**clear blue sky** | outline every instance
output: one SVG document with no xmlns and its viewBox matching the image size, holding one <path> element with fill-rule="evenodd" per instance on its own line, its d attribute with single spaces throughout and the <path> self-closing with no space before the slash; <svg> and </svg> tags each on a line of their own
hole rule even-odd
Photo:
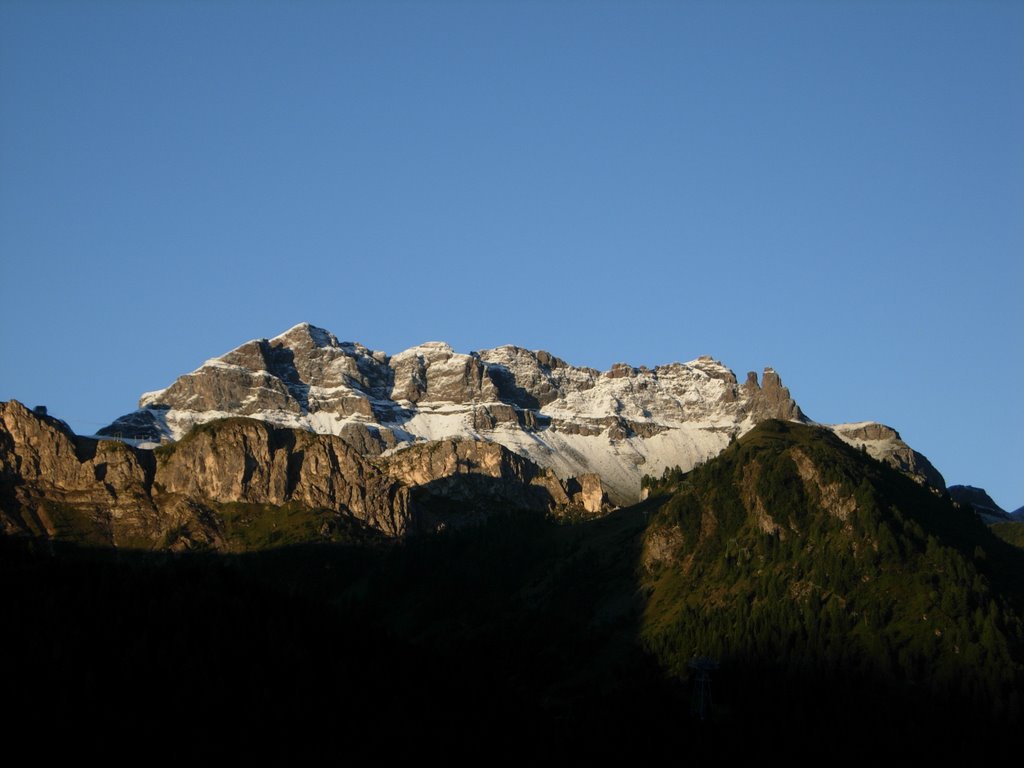
<svg viewBox="0 0 1024 768">
<path fill-rule="evenodd" d="M 43 404 L 85 433 L 134 408 L 137 397 L 250 338 L 272 336 L 304 319 L 390 354 L 425 340 L 446 340 L 461 352 L 514 342 L 601 369 L 617 361 L 651 365 L 711 354 L 739 373 L 773 364 L 806 412 L 819 421 L 879 420 L 894 426 L 953 482 L 985 486 L 1004 508 L 1024 505 L 1024 3 L 399 2 L 5 2 L 0 11 L 0 398 Z"/>
</svg>

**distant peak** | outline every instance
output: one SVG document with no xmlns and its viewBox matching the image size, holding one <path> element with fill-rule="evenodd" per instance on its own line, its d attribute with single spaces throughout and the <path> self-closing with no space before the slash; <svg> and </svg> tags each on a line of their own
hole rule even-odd
<svg viewBox="0 0 1024 768">
<path fill-rule="evenodd" d="M 309 338 L 316 347 L 327 347 L 340 346 L 335 336 L 325 329 L 315 326 L 308 322 L 301 322 L 288 329 L 288 330 L 271 339 L 271 341 L 281 341 L 292 340 L 298 338 Z"/>
</svg>

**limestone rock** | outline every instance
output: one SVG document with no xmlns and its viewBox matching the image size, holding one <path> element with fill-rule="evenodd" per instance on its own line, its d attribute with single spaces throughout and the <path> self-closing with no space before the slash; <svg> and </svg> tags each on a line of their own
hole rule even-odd
<svg viewBox="0 0 1024 768">
<path fill-rule="evenodd" d="M 594 514 L 608 507 L 599 476 L 563 479 L 495 442 L 465 440 L 422 441 L 393 452 L 394 438 L 388 431 L 355 424 L 345 438 L 274 426 L 266 421 L 237 417 L 201 424 L 177 442 L 152 450 L 135 448 L 118 441 L 76 437 L 63 422 L 30 411 L 18 402 L 0 403 L 0 524 L 5 534 L 117 547 L 184 549 L 196 548 L 239 549 L 237 527 L 260 527 L 298 511 L 315 520 L 315 530 L 306 530 L 302 542 L 328 537 L 340 519 L 348 519 L 392 537 L 475 520 L 496 511 L 533 510 L 547 512 L 577 505 Z"/>
<path fill-rule="evenodd" d="M 943 492 L 946 488 L 944 478 L 926 457 L 914 450 L 904 442 L 896 430 L 888 426 L 874 422 L 859 422 L 855 423 L 830 425 L 830 429 L 843 441 L 855 447 L 864 449 L 874 458 L 885 462 L 915 479 L 919 483 Z"/>
<path fill-rule="evenodd" d="M 609 502 L 600 475 L 593 473 L 582 474 L 578 479 L 579 491 L 573 494 L 572 500 L 582 506 L 585 511 L 596 515 L 607 509 Z"/>
<path fill-rule="evenodd" d="M 142 395 L 139 410 L 118 419 L 101 433 L 150 441 L 180 440 L 195 426 L 234 415 L 249 416 L 279 426 L 337 436 L 368 458 L 422 441 L 465 439 L 497 443 L 566 480 L 589 473 L 600 473 L 612 503 L 625 504 L 639 500 L 642 476 L 678 466 L 686 470 L 720 452 L 729 442 L 768 418 L 809 422 L 774 369 L 765 368 L 761 381 L 751 372 L 742 386 L 724 364 L 706 355 L 689 362 L 647 367 L 618 363 L 605 373 L 571 364 L 543 350 L 532 351 L 511 345 L 461 354 L 444 342 L 428 342 L 391 356 L 352 342 L 343 342 L 328 331 L 303 323 L 272 339 L 252 340 L 184 375 L 163 390 Z M 883 452 L 910 473 L 936 481 L 923 457 L 893 443 Z M 882 441 L 874 441 L 872 450 L 882 451 Z"/>
<path fill-rule="evenodd" d="M 155 462 L 151 452 L 140 451 L 116 441 L 102 441 L 78 437 L 63 423 L 52 417 L 37 415 L 15 400 L 0 404 L 0 524 L 5 534 L 29 534 L 51 538 L 58 537 L 81 543 L 120 546 L 159 536 L 162 530 L 163 521 L 150 495 L 155 472 Z"/>
<path fill-rule="evenodd" d="M 414 403 L 425 402 L 445 402 L 459 404 L 478 402 L 492 402 L 497 400 L 497 389 L 486 373 L 486 366 L 477 355 L 456 354 L 449 345 L 438 342 L 430 342 L 393 356 L 394 387 L 391 394 L 393 400 Z"/>
<path fill-rule="evenodd" d="M 756 373 L 748 372 L 744 389 L 749 395 L 749 400 L 746 406 L 748 414 L 757 422 L 773 418 L 786 420 L 807 421 L 805 416 L 792 398 L 788 388 L 784 387 L 778 374 L 771 367 L 766 367 L 763 373 L 761 386 L 757 385 Z"/>
<path fill-rule="evenodd" d="M 217 547 L 224 541 L 216 510 L 221 504 L 292 505 L 348 516 L 389 535 L 402 535 L 408 528 L 413 514 L 408 488 L 381 471 L 339 437 L 278 428 L 257 420 L 237 418 L 206 424 L 175 444 L 155 451 L 134 448 L 119 441 L 78 437 L 58 420 L 33 413 L 16 401 L 0 403 L 0 522 L 5 533 L 31 535 L 112 546 L 147 548 L 161 547 L 171 533 L 188 527 L 191 541 Z"/>
</svg>

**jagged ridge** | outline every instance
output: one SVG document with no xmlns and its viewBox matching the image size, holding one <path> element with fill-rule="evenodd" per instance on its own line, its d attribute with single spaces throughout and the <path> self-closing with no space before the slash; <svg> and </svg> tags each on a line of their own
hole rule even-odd
<svg viewBox="0 0 1024 768">
<path fill-rule="evenodd" d="M 126 548 L 245 550 L 273 545 L 335 540 L 355 526 L 392 536 L 442 527 L 493 508 L 549 510 L 574 507 L 595 514 L 607 504 L 598 479 L 591 476 L 565 481 L 495 443 L 450 440 L 418 445 L 390 457 L 366 457 L 340 437 L 274 426 L 264 421 L 239 417 L 218 420 L 192 429 L 181 441 L 155 449 L 139 449 L 117 441 L 78 437 L 61 421 L 31 412 L 16 400 L 0 404 L 0 523 L 3 533 Z"/>
<path fill-rule="evenodd" d="M 496 442 L 565 478 L 599 473 L 613 502 L 631 504 L 640 497 L 641 478 L 677 465 L 686 470 L 718 454 L 732 440 L 768 417 L 809 422 L 772 368 L 765 368 L 760 384 L 752 371 L 741 385 L 732 371 L 710 357 L 650 368 L 617 364 L 605 372 L 569 364 L 547 352 L 508 346 L 463 354 L 440 342 L 429 342 L 391 356 L 356 343 L 340 341 L 328 331 L 303 323 L 272 339 L 253 340 L 177 379 L 169 388 L 142 395 L 139 410 L 118 419 L 99 434 L 154 441 L 180 438 L 196 425 L 230 416 L 245 415 L 275 424 L 339 436 L 365 456 L 386 454 L 421 440 L 463 438 Z M 866 423 L 836 427 L 840 437 L 942 489 L 942 476 L 886 426 Z"/>
</svg>

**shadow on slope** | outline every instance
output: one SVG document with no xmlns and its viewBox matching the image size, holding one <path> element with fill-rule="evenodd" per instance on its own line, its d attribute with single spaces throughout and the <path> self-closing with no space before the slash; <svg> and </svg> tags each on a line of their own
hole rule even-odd
<svg viewBox="0 0 1024 768">
<path fill-rule="evenodd" d="M 25 736 L 51 740 L 57 733 L 68 749 L 103 752 L 112 745 L 184 754 L 199 750 L 227 755 L 421 754 L 435 752 L 472 754 L 481 749 L 518 754 L 619 743 L 624 729 L 670 722 L 686 703 L 634 643 L 635 598 L 628 575 L 633 557 L 622 551 L 622 578 L 606 569 L 605 544 L 634 541 L 635 522 L 603 521 L 596 539 L 529 512 L 492 518 L 480 527 L 396 545 L 287 547 L 252 555 L 158 555 L 56 547 L 50 556 L 20 542 L 1 540 L 0 566 L 5 584 L 12 585 L 2 643 L 4 658 L 19 660 L 5 682 L 17 710 L 7 723 Z"/>
<path fill-rule="evenodd" d="M 718 658 L 715 728 L 740 729 L 752 740 L 791 749 L 854 743 L 865 754 L 880 748 L 968 755 L 1009 745 L 1007 735 L 1020 723 L 1024 652 L 1021 579 L 1024 563 L 1021 553 L 995 537 L 985 525 L 892 469 L 843 444 L 827 431 L 783 422 L 765 422 L 706 465 L 682 477 L 674 476 L 662 507 L 650 522 L 641 577 L 649 594 L 641 631 L 644 643 L 673 677 L 685 678 L 693 655 Z M 795 728 L 801 735 L 795 742 L 779 737 Z"/>
<path fill-rule="evenodd" d="M 999 644 L 1019 668 L 1014 560 L 971 522 L 944 517 L 945 511 L 855 452 L 838 454 L 805 431 L 795 438 L 809 452 L 820 450 L 830 458 L 839 479 L 866 477 L 864 541 L 892 536 L 894 550 L 865 565 L 889 593 L 892 616 L 878 614 L 876 626 L 840 611 L 840 587 L 849 606 L 887 593 L 859 593 L 857 567 L 829 583 L 835 532 L 813 499 L 801 498 L 783 457 L 794 437 L 761 431 L 684 481 L 684 489 L 595 520 L 559 522 L 534 511 L 494 514 L 480 524 L 402 542 L 290 546 L 248 555 L 187 555 L 186 557 L 56 547 L 54 557 L 33 551 L 31 544 L 0 539 L 0 572 L 7 587 L 3 657 L 18 662 L 10 667 L 8 699 L 18 703 L 8 723 L 13 731 L 51 741 L 60 733 L 69 748 L 103 751 L 113 744 L 185 755 L 201 750 L 223 755 L 730 756 L 770 753 L 814 755 L 944 752 L 982 754 L 1011 743 L 1012 711 L 994 717 L 977 682 L 999 673 Z M 953 686 L 934 689 L 929 664 L 947 663 L 952 657 L 928 645 L 928 633 L 902 623 L 919 601 L 939 600 L 965 579 L 989 596 L 981 615 L 953 616 L 991 645 L 975 678 L 969 667 L 955 666 Z M 765 488 L 813 533 L 781 543 L 757 537 L 735 492 L 735 472 L 755 459 L 779 470 Z M 720 533 L 652 572 L 646 562 L 644 544 L 659 526 L 693 524 L 683 518 L 712 498 Z M 707 722 L 692 716 L 687 660 L 696 653 L 715 654 L 723 666 L 712 675 L 713 708 Z M 814 601 L 790 598 L 790 585 L 816 579 L 832 593 Z M 763 547 L 762 575 L 737 553 Z M 986 558 L 970 562 L 963 555 L 983 543 Z M 902 510 L 889 508 L 890 491 Z"/>
</svg>

